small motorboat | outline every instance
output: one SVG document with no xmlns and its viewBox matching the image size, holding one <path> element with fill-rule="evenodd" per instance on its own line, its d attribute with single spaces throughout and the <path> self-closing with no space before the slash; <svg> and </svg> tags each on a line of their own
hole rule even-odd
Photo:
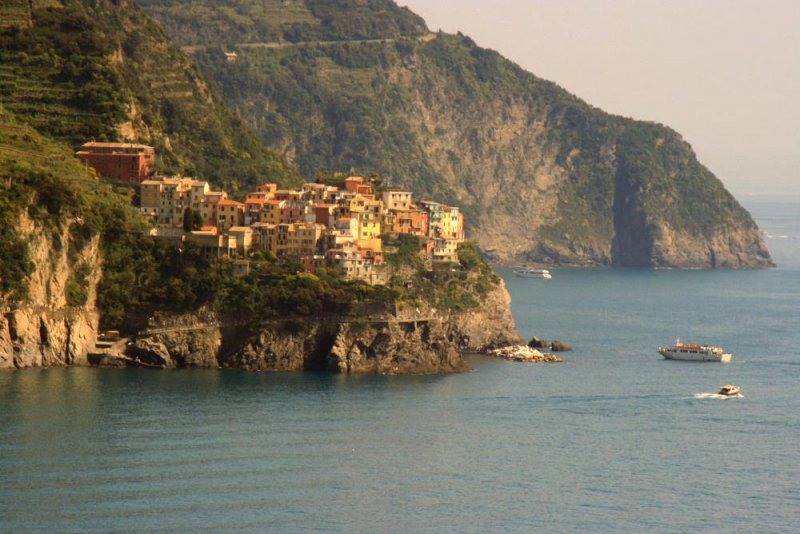
<svg viewBox="0 0 800 534">
<path fill-rule="evenodd" d="M 727 384 L 722 386 L 718 392 L 719 395 L 730 397 L 736 396 L 740 394 L 740 389 L 738 386 Z"/>
</svg>

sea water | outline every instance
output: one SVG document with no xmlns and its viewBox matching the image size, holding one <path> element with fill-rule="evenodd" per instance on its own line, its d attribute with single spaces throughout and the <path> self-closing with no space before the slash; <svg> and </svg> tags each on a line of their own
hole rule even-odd
<svg viewBox="0 0 800 534">
<path fill-rule="evenodd" d="M 565 341 L 574 347 L 561 364 L 524 364 L 471 356 L 472 373 L 431 377 L 366 377 L 292 373 L 275 374 L 209 370 L 51 369 L 0 373 L 0 531 L 90 532 L 95 531 L 352 531 L 683 532 L 735 530 L 745 532 L 796 532 L 800 519 L 800 206 L 755 202 L 749 206 L 764 230 L 779 268 L 754 271 L 656 271 L 629 269 L 553 269 L 553 280 L 521 279 L 501 269 L 513 299 L 512 309 L 521 333 Z M 734 356 L 731 364 L 665 361 L 655 350 L 678 339 L 721 345 Z M 743 398 L 721 399 L 713 394 L 726 382 L 741 386 Z"/>
</svg>

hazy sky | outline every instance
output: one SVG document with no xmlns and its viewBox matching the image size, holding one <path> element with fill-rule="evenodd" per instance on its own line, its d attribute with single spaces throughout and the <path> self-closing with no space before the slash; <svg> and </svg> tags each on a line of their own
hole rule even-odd
<svg viewBox="0 0 800 534">
<path fill-rule="evenodd" d="M 481 46 L 495 50 L 540 77 L 551 80 L 591 104 L 612 113 L 664 123 L 679 132 L 692 145 L 699 158 L 737 196 L 786 194 L 800 201 L 800 0 L 397 0 L 422 16 L 433 31 L 464 32 Z"/>
</svg>

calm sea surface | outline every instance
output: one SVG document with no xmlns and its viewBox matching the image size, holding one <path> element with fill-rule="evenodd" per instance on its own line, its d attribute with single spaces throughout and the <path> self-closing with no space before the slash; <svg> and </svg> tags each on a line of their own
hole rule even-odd
<svg viewBox="0 0 800 534">
<path fill-rule="evenodd" d="M 356 377 L 310 374 L 275 374 L 195 370 L 178 371 L 55 369 L 0 373 L 0 531 L 282 531 L 317 530 L 344 531 L 693 532 L 698 531 L 797 532 L 800 517 L 800 204 L 748 203 L 764 231 L 779 269 L 736 272 L 557 269 L 551 281 L 520 279 L 502 271 L 513 297 L 513 312 L 522 334 L 562 339 L 575 347 L 562 364 L 532 365 L 472 357 L 473 373 L 435 377 Z M 735 355 L 731 365 L 665 362 L 655 350 L 679 337 L 687 341 L 719 343 Z M 695 397 L 729 382 L 742 386 L 743 399 L 715 400 Z"/>
</svg>

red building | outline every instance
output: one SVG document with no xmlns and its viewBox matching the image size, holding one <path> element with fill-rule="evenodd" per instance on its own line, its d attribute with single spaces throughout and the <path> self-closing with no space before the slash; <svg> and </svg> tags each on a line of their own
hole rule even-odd
<svg viewBox="0 0 800 534">
<path fill-rule="evenodd" d="M 155 163 L 155 151 L 153 147 L 139 144 L 90 142 L 86 142 L 75 155 L 84 162 L 93 167 L 101 177 L 116 181 L 131 183 L 139 183 L 146 179 Z"/>
</svg>

